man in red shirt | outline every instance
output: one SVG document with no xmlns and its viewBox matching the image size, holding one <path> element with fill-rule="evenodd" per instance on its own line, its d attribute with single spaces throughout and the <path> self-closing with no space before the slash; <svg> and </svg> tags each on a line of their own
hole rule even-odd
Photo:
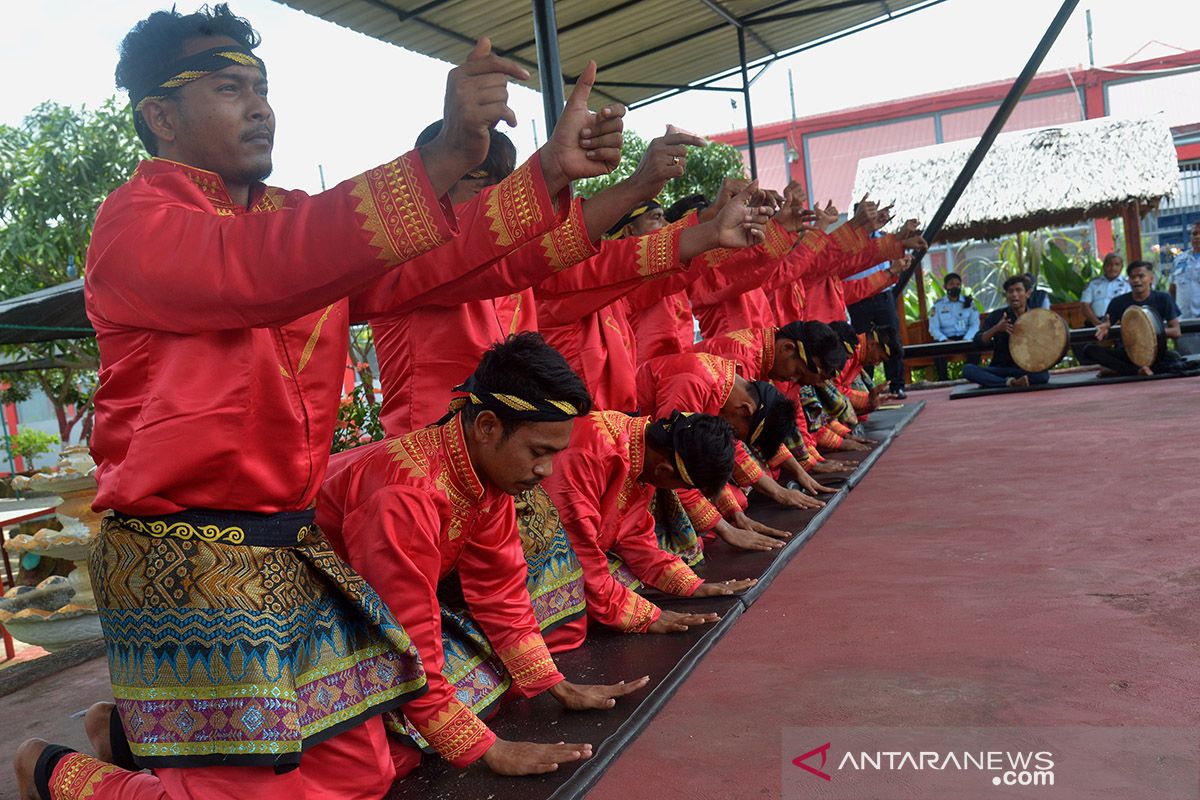
<svg viewBox="0 0 1200 800">
<path fill-rule="evenodd" d="M 422 738 L 453 765 L 463 767 L 481 758 L 494 772 L 517 775 L 549 771 L 561 763 L 590 755 L 590 745 L 510 742 L 497 738 L 477 715 L 456 697 L 454 685 L 444 677 L 438 584 L 451 574 L 456 575 L 472 619 L 481 627 L 518 695 L 531 696 L 547 690 L 568 709 L 610 708 L 616 699 L 644 686 L 645 679 L 610 687 L 570 684 L 558 670 L 542 638 L 526 586 L 527 566 L 518 534 L 513 495 L 535 488 L 552 470 L 551 459 L 568 444 L 575 418 L 590 411 L 591 400 L 584 385 L 562 358 L 535 333 L 522 333 L 489 349 L 473 374 L 457 391 L 465 394 L 460 410 L 443 423 L 351 451 L 353 461 L 328 477 L 319 495 L 317 520 L 339 553 L 372 584 L 415 642 L 429 678 L 429 692 L 400 708 Z M 401 776 L 419 764 L 421 752 L 392 738 L 392 754 Z"/>
<path fill-rule="evenodd" d="M 619 151 L 620 115 L 580 115 L 560 128 L 539 155 L 471 206 L 451 215 L 440 196 L 483 157 L 492 125 L 515 118 L 507 105 L 506 81 L 528 75 L 481 42 L 448 80 L 445 129 L 435 142 L 314 196 L 266 187 L 275 127 L 256 32 L 222 5 L 187 16 L 160 11 L 135 27 L 123 42 L 117 82 L 129 89 L 138 132 L 153 156 L 98 212 L 88 255 L 85 295 L 102 360 L 92 447 L 97 463 L 97 510 L 111 510 L 93 549 L 92 569 L 117 706 L 134 761 L 154 774 L 131 771 L 33 739 L 21 746 L 15 760 L 20 791 L 41 800 L 78 797 L 381 797 L 392 780 L 391 761 L 363 757 L 383 736 L 379 714 L 423 693 L 426 679 L 412 642 L 366 582 L 336 557 L 308 510 L 324 477 L 346 356 L 349 318 L 379 303 L 429 293 L 476 272 L 557 224 L 570 180 L 611 170 Z M 586 95 L 594 65 L 575 90 Z M 348 767 L 356 777 L 352 790 L 344 786 Z"/>
<path fill-rule="evenodd" d="M 619 558 L 638 580 L 667 594 L 682 596 L 730 595 L 754 585 L 754 580 L 705 583 L 678 556 L 659 547 L 649 506 L 657 489 L 697 489 L 712 496 L 728 483 L 734 463 L 733 432 L 726 421 L 704 414 L 676 414 L 667 419 L 635 417 L 614 411 L 597 411 L 577 421 L 567 449 L 560 454 L 546 485 L 583 569 L 587 600 L 587 617 L 560 626 L 545 638 L 553 653 L 578 647 L 585 640 L 588 620 L 629 633 L 668 633 L 686 630 L 689 625 L 716 621 L 716 614 L 684 614 L 661 609 L 617 580 L 610 568 L 609 553 Z"/>
</svg>

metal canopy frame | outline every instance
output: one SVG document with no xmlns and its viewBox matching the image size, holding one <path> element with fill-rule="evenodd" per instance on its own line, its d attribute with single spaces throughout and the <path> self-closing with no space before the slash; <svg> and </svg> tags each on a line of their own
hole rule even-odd
<svg viewBox="0 0 1200 800">
<path fill-rule="evenodd" d="M 888 6 L 887 0 L 837 0 L 816 7 L 794 8 L 803 0 L 780 0 L 738 17 L 718 0 L 697 0 L 698 4 L 719 17 L 721 21 L 704 29 L 659 45 L 659 49 L 680 45 L 696 37 L 728 28 L 736 32 L 739 57 L 739 66 L 690 84 L 678 84 L 647 82 L 596 81 L 595 90 L 611 99 L 621 101 L 606 89 L 634 88 L 662 90 L 662 94 L 627 105 L 635 109 L 690 91 L 740 93 L 746 118 L 748 162 L 752 179 L 758 176 L 752 105 L 750 89 L 772 64 L 779 60 L 945 2 L 945 0 L 932 0 L 894 12 Z M 562 73 L 558 49 L 558 35 L 605 18 L 637 4 L 641 0 L 625 0 L 559 29 L 554 22 L 554 0 L 532 0 L 535 37 L 513 49 L 520 50 L 532 44 L 536 44 L 547 132 L 553 131 L 565 103 L 563 91 L 564 80 L 573 83 L 578 76 L 567 78 Z M 885 16 L 826 37 L 781 51 L 772 46 L 753 26 L 869 5 L 880 5 Z M 748 63 L 746 39 L 751 39 L 771 55 Z M 604 65 L 608 68 L 626 65 L 649 55 L 642 52 Z M 414 15 L 448 0 L 432 0 L 408 15 Z M 740 86 L 720 86 L 716 84 L 736 76 L 740 76 Z"/>
<path fill-rule="evenodd" d="M 778 60 L 942 3 L 946 0 L 922 0 L 894 11 L 887 0 L 830 0 L 811 6 L 812 0 L 774 0 L 739 16 L 725 0 L 694 0 L 698 10 L 713 17 L 711 25 L 602 65 L 606 69 L 632 64 L 666 49 L 681 46 L 696 38 L 727 30 L 735 32 L 739 63 L 710 77 L 685 84 L 648 81 L 596 81 L 595 94 L 635 109 L 690 91 L 700 91 L 741 94 L 749 140 L 749 159 L 752 176 L 757 174 L 750 89 L 767 68 Z M 623 13 L 647 0 L 616 0 L 602 9 L 559 27 L 556 20 L 554 0 L 530 0 L 533 20 L 532 37 L 506 48 L 493 43 L 494 52 L 539 73 L 547 131 L 552 131 L 565 103 L 564 85 L 576 82 L 578 75 L 564 75 L 559 56 L 559 36 Z M 866 7 L 878 7 L 881 16 L 781 51 L 768 40 L 772 36 L 761 27 L 773 23 Z M 434 21 L 426 16 L 450 4 L 454 0 L 430 0 L 405 11 L 384 0 L 358 0 L 365 5 L 388 13 L 400 22 L 416 24 L 458 43 L 473 45 L 477 37 Z M 628 103 L 621 98 L 621 89 L 654 90 L 658 94 Z M 754 60 L 747 59 L 748 42 L 767 52 Z M 524 55 L 531 46 L 536 50 L 536 60 Z M 735 78 L 738 85 L 720 85 Z"/>
</svg>

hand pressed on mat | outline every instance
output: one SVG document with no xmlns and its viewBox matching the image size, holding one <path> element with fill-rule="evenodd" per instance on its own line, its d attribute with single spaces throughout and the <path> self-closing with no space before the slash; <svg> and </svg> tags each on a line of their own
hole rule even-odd
<svg viewBox="0 0 1200 800">
<path fill-rule="evenodd" d="M 553 744 L 547 744 L 528 742 L 513 742 L 498 738 L 483 756 L 483 760 L 492 771 L 500 775 L 515 776 L 546 773 L 556 771 L 560 764 L 590 758 L 592 754 L 592 744 L 570 744 L 561 742 Z"/>
<path fill-rule="evenodd" d="M 576 684 L 564 680 L 548 689 L 564 708 L 575 711 L 612 708 L 616 705 L 616 699 L 625 696 L 646 686 L 649 681 L 649 675 L 628 682 L 624 681 L 611 685 Z"/>
<path fill-rule="evenodd" d="M 697 625 L 715 622 L 720 620 L 720 615 L 713 613 L 681 613 L 662 609 L 659 618 L 648 627 L 647 632 L 654 634 L 662 634 L 688 631 L 690 625 Z"/>
</svg>

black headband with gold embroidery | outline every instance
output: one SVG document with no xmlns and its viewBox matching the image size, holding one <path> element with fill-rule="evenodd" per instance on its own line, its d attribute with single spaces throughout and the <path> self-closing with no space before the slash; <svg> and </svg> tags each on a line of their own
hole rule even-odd
<svg viewBox="0 0 1200 800">
<path fill-rule="evenodd" d="M 782 396 L 776 387 L 768 381 L 755 381 L 750 383 L 751 393 L 755 396 L 757 403 L 756 411 L 751 416 L 749 427 L 750 431 L 749 444 L 756 444 L 764 432 L 766 421 L 771 411 Z"/>
<path fill-rule="evenodd" d="M 581 415 L 579 409 L 571 403 L 560 400 L 524 397 L 510 393 L 495 392 L 479 384 L 473 374 L 464 383 L 452 390 L 466 395 L 452 400 L 449 406 L 449 414 L 455 414 L 469 405 L 492 411 L 499 419 L 524 422 L 555 422 L 569 420 Z"/>
<path fill-rule="evenodd" d="M 676 411 L 668 418 L 663 418 L 651 422 L 646 431 L 647 438 L 661 449 L 670 451 L 676 471 L 680 479 L 689 487 L 698 488 L 691 477 L 686 463 L 677 446 L 680 436 L 694 424 L 693 413 Z"/>
<path fill-rule="evenodd" d="M 606 238 L 613 238 L 619 235 L 624 228 L 639 217 L 650 211 L 662 208 L 661 204 L 655 200 L 650 200 L 635 207 L 625 214 L 606 234 Z"/>
<path fill-rule="evenodd" d="M 162 74 L 142 86 L 130 88 L 130 99 L 135 115 L 139 112 L 146 100 L 162 100 L 181 87 L 215 72 L 233 66 L 249 66 L 260 70 L 266 77 L 266 67 L 262 60 L 247 49 L 234 45 L 213 48 L 181 59 Z"/>
</svg>

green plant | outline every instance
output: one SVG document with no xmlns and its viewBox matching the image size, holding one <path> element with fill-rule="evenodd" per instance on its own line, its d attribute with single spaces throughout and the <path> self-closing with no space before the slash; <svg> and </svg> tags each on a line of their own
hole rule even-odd
<svg viewBox="0 0 1200 800">
<path fill-rule="evenodd" d="M 37 456 L 52 451 L 61 441 L 57 435 L 45 432 L 26 426 L 18 427 L 18 433 L 10 439 L 10 448 L 12 453 L 21 457 L 26 461 L 26 468 L 32 468 L 32 460 Z"/>
<path fill-rule="evenodd" d="M 379 415 L 380 407 L 376 399 L 373 385 L 358 381 L 349 395 L 342 398 L 338 413 L 331 449 L 333 453 L 345 451 L 384 438 L 384 433 Z M 358 371 L 360 376 L 365 372 L 369 375 L 370 371 L 363 362 Z"/>
<path fill-rule="evenodd" d="M 734 148 L 723 143 L 711 142 L 702 148 L 690 148 L 687 157 L 684 176 L 670 180 L 659 194 L 659 202 L 667 206 L 679 199 L 697 193 L 703 194 L 711 200 L 715 197 L 725 177 L 745 177 L 745 169 L 741 154 Z M 610 175 L 578 181 L 573 186 L 580 196 L 587 198 L 631 175 L 645 152 L 649 143 L 633 131 L 626 131 L 624 135 L 621 163 Z"/>
<path fill-rule="evenodd" d="M 135 133 L 127 105 L 111 98 L 95 110 L 44 103 L 32 111 L 19 126 L 0 125 L 0 298 L 10 298 L 80 277 L 97 209 L 105 197 L 128 178 L 145 153 Z M 54 409 L 62 441 L 71 441 L 75 425 L 82 423 L 81 440 L 88 440 L 92 416 L 92 395 L 98 383 L 98 355 L 94 337 L 0 347 L 6 362 L 35 362 L 43 368 L 7 373 L 3 402 L 15 402 L 38 390 L 48 397 Z"/>
</svg>

